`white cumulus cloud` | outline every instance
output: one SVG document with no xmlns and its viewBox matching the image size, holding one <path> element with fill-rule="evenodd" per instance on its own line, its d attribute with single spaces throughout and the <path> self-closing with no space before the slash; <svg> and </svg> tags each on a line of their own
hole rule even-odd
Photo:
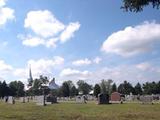
<svg viewBox="0 0 160 120">
<path fill-rule="evenodd" d="M 28 12 L 28 13 L 25 19 L 24 23 L 24 27 L 31 30 L 32 34 L 31 33 L 28 38 L 28 35 L 23 35 L 23 38 L 21 37 L 18 38 L 22 39 L 22 44 L 27 46 L 34 47 L 41 45 L 43 45 L 49 48 L 52 47 L 56 47 L 58 42 L 59 42 L 63 43 L 67 41 L 73 37 L 74 37 L 75 32 L 79 30 L 80 26 L 80 23 L 78 22 L 72 22 L 67 25 L 66 25 L 56 18 L 52 12 L 48 10 L 40 10 L 36 11 L 32 11 Z"/>
<path fill-rule="evenodd" d="M 36 46 L 43 45 L 45 43 L 44 39 L 42 39 L 38 37 L 29 37 L 27 38 L 26 36 L 25 40 L 23 40 L 22 44 L 28 46 L 35 47 Z"/>
<path fill-rule="evenodd" d="M 0 0 L 0 26 L 2 26 L 6 24 L 8 22 L 6 21 L 13 20 L 15 18 L 14 14 L 14 10 L 8 7 L 6 7 L 6 0 Z"/>
<path fill-rule="evenodd" d="M 35 36 L 35 37 L 30 35 L 26 36 L 20 35 L 18 36 L 21 40 L 22 38 L 22 44 L 26 46 L 35 47 L 41 45 L 43 45 L 49 48 L 51 47 L 54 48 L 56 47 L 56 43 L 58 39 L 59 38 L 53 38 L 47 39 Z"/>
<path fill-rule="evenodd" d="M 87 71 L 80 71 L 75 69 L 67 68 L 65 70 L 64 68 L 60 74 L 60 76 L 77 76 L 77 78 L 80 77 L 84 76 L 82 77 L 87 76 L 91 75 L 91 72 Z"/>
<path fill-rule="evenodd" d="M 77 66 L 88 65 L 92 63 L 92 61 L 87 58 L 78 60 L 72 62 L 73 65 Z"/>
<path fill-rule="evenodd" d="M 41 36 L 46 37 L 54 36 L 65 28 L 65 25 L 58 20 L 50 11 L 46 10 L 42 11 L 41 10 L 37 11 L 30 11 L 27 15 L 26 20 L 25 18 L 25 23 L 24 27 L 26 28 L 30 28 L 32 30 L 37 34 Z"/>
<path fill-rule="evenodd" d="M 2 7 L 6 5 L 6 0 L 0 0 L 0 7 Z"/>
<path fill-rule="evenodd" d="M 0 60 L 0 79 L 1 77 L 5 79 L 9 76 L 10 76 L 13 70 L 13 67 L 5 62 L 4 60 Z"/>
<path fill-rule="evenodd" d="M 6 64 L 3 60 L 0 60 L 0 71 L 2 72 L 7 71 L 11 71 L 13 69 L 11 65 Z"/>
<path fill-rule="evenodd" d="M 160 24 L 155 22 L 143 22 L 145 23 L 132 27 L 134 26 L 129 26 L 122 30 L 116 32 L 110 35 L 104 42 L 102 46 L 101 50 L 107 53 L 115 53 L 122 56 L 130 56 L 135 55 L 137 54 L 146 52 L 152 50 L 155 43 L 160 42 Z"/>
<path fill-rule="evenodd" d="M 18 68 L 15 70 L 13 74 L 18 77 L 23 78 L 27 78 L 29 73 L 29 67 L 30 65 L 32 70 L 33 76 L 34 77 L 39 77 L 39 75 L 44 75 L 42 74 L 48 75 L 53 74 L 52 71 L 53 73 L 53 69 L 57 68 L 57 66 L 59 66 L 63 64 L 64 62 L 64 58 L 63 58 L 59 56 L 55 56 L 55 57 L 52 58 L 54 59 L 46 59 L 32 60 L 32 59 L 27 62 L 27 64 L 25 68 Z"/>
<path fill-rule="evenodd" d="M 102 60 L 100 57 L 96 57 L 93 61 L 94 63 L 99 64 Z"/>
<path fill-rule="evenodd" d="M 74 36 L 74 32 L 78 30 L 79 30 L 80 26 L 79 22 L 75 22 L 77 23 L 70 23 L 62 33 L 60 36 L 60 39 L 62 43 L 66 42 L 68 40 L 72 37 Z"/>
</svg>

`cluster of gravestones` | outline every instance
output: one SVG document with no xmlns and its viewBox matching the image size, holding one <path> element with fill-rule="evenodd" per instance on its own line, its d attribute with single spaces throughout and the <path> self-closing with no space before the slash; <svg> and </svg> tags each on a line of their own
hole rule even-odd
<svg viewBox="0 0 160 120">
<path fill-rule="evenodd" d="M 83 96 L 76 96 L 76 103 L 85 103 L 86 104 L 88 99 L 87 99 L 86 95 L 81 95 Z"/>
<path fill-rule="evenodd" d="M 124 95 L 123 97 L 120 93 L 116 92 L 114 92 L 111 94 L 111 98 L 108 94 L 99 94 L 98 97 L 98 104 L 105 104 L 118 103 L 123 103 L 124 99 Z"/>
<path fill-rule="evenodd" d="M 34 96 L 30 97 L 25 96 L 27 97 L 21 97 L 17 99 L 16 100 L 17 101 L 23 103 L 30 102 L 31 99 L 33 103 L 34 102 L 38 105 L 43 105 L 44 106 L 48 104 L 58 103 L 57 102 L 57 97 L 49 95 L 45 96 L 46 97 L 42 96 L 36 96 L 32 97 Z M 11 96 L 5 96 L 3 99 L 4 102 L 7 103 L 11 104 L 15 104 L 15 101 L 15 97 Z"/>
<path fill-rule="evenodd" d="M 121 104 L 126 100 L 132 100 L 136 98 L 138 99 L 136 100 L 138 100 L 143 104 L 153 104 L 153 100 L 160 100 L 160 96 L 147 95 L 135 96 L 131 95 L 133 94 L 129 95 L 129 97 L 125 98 L 125 96 L 120 94 L 121 93 L 115 92 L 114 91 L 111 95 L 111 96 L 110 98 L 108 94 L 99 94 L 98 97 L 98 104 L 104 104 L 117 103 L 121 103 Z"/>
<path fill-rule="evenodd" d="M 6 96 L 2 99 L 4 99 L 4 102 L 11 104 L 15 104 L 15 98 L 11 96 Z"/>
<path fill-rule="evenodd" d="M 46 95 L 48 96 L 35 96 L 34 100 L 38 106 L 39 105 L 46 106 L 48 104 L 52 104 L 57 103 L 57 97 L 50 95 Z"/>
<path fill-rule="evenodd" d="M 136 99 L 142 103 L 143 104 L 153 104 L 153 101 L 156 100 L 160 100 L 160 96 L 153 95 L 149 95 L 133 96 L 132 94 L 128 96 L 121 95 L 121 94 L 117 92 L 113 92 L 110 97 L 108 94 L 100 94 L 99 93 L 98 98 L 97 100 L 98 104 L 104 104 L 119 103 L 123 103 L 124 101 L 131 100 L 136 97 Z M 41 96 L 35 96 L 31 98 L 32 97 L 21 97 L 19 98 L 19 102 L 23 103 L 28 102 L 31 100 L 34 102 L 38 105 L 40 105 L 44 106 L 48 104 L 52 104 L 57 103 L 57 97 L 50 95 L 44 96 L 45 95 Z M 87 103 L 87 100 L 93 100 L 93 98 L 89 96 L 85 95 L 78 95 L 80 96 L 76 96 L 74 100 L 77 102 L 75 103 Z M 7 96 L 9 97 L 4 97 L 4 101 L 7 103 L 11 104 L 15 104 L 15 98 L 11 96 Z"/>
</svg>

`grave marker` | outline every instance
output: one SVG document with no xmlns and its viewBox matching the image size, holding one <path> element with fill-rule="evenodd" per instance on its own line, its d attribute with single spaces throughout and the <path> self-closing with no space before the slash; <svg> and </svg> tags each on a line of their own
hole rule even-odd
<svg viewBox="0 0 160 120">
<path fill-rule="evenodd" d="M 148 95 L 144 96 L 140 96 L 140 100 L 142 103 L 143 104 L 153 104 L 153 97 Z"/>
<path fill-rule="evenodd" d="M 121 98 L 121 94 L 117 92 L 113 92 L 111 95 L 111 102 L 114 103 L 123 103 L 123 100 Z"/>
<path fill-rule="evenodd" d="M 107 94 L 99 94 L 98 97 L 98 104 L 109 104 L 109 95 Z"/>
</svg>

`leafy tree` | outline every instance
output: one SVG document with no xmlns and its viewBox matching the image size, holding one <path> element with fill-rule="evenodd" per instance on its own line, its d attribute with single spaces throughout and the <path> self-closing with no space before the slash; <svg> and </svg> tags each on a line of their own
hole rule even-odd
<svg viewBox="0 0 160 120">
<path fill-rule="evenodd" d="M 57 95 L 58 97 L 62 97 L 63 96 L 62 87 L 59 87 L 57 90 Z"/>
<path fill-rule="evenodd" d="M 111 79 L 107 80 L 107 81 L 103 79 L 100 84 L 101 90 L 101 92 L 107 94 L 105 93 L 110 94 L 111 94 L 111 87 L 112 89 L 111 84 L 113 81 Z"/>
<path fill-rule="evenodd" d="M 40 75 L 39 79 L 41 83 L 42 86 L 42 84 L 46 85 L 49 81 L 47 77 L 42 75 Z"/>
<path fill-rule="evenodd" d="M 142 95 L 142 91 L 143 93 L 142 88 L 140 83 L 137 83 L 134 89 L 135 89 L 135 94 L 137 95 L 139 95 L 137 94 Z"/>
<path fill-rule="evenodd" d="M 62 85 L 61 90 L 62 88 L 62 93 L 64 97 L 69 97 L 70 95 L 70 91 L 69 84 L 66 82 L 65 81 Z"/>
<path fill-rule="evenodd" d="M 24 96 L 25 93 L 24 88 L 24 84 L 20 81 L 12 81 L 14 82 L 10 82 L 9 86 L 10 90 L 10 94 L 13 96 L 15 96 L 19 97 Z"/>
<path fill-rule="evenodd" d="M 82 92 L 83 94 L 87 94 L 92 90 L 92 86 L 82 80 L 79 80 L 77 83 L 79 92 Z"/>
<path fill-rule="evenodd" d="M 49 91 L 49 89 L 45 86 L 47 85 L 49 81 L 47 77 L 42 75 L 39 76 L 41 77 L 34 79 L 36 80 L 33 80 L 32 86 L 28 91 L 29 94 L 32 95 L 40 95 L 45 94 L 42 92 L 45 92 L 46 95 Z"/>
<path fill-rule="evenodd" d="M 5 96 L 9 96 L 10 90 L 9 92 L 9 87 L 7 85 L 5 81 L 3 81 L 3 83 L 1 85 L 1 93 L 2 91 L 1 95 L 2 93 L 2 98 Z"/>
<path fill-rule="evenodd" d="M 131 93 L 135 94 L 135 90 L 134 89 L 130 83 L 126 81 L 123 82 L 125 83 L 120 84 L 118 88 L 118 92 L 120 92 L 120 93 L 129 95 Z"/>
<path fill-rule="evenodd" d="M 121 8 L 125 10 L 125 11 L 138 12 L 142 11 L 144 7 L 149 5 L 152 4 L 153 8 L 155 8 L 159 9 L 160 4 L 160 0 L 123 0 L 123 6 Z"/>
<path fill-rule="evenodd" d="M 99 85 L 100 84 L 96 84 L 94 88 L 94 96 L 98 97 L 98 93 L 99 95 L 101 93 L 101 89 Z"/>
<path fill-rule="evenodd" d="M 41 80 L 36 78 L 33 83 L 33 87 L 31 88 L 29 88 L 33 91 L 33 95 L 42 95 L 43 94 L 42 87 L 42 82 L 40 81 Z"/>
<path fill-rule="evenodd" d="M 112 85 L 112 92 L 116 92 L 117 91 L 117 87 L 115 83 Z"/>
<path fill-rule="evenodd" d="M 74 86 L 72 86 L 70 92 L 70 96 L 74 97 L 74 96 L 78 95 L 78 89 Z"/>
<path fill-rule="evenodd" d="M 70 80 L 64 82 L 67 84 L 68 84 L 69 88 L 70 92 L 71 90 L 71 89 L 74 85 L 72 81 Z"/>
<path fill-rule="evenodd" d="M 61 90 L 62 94 L 64 97 L 75 96 L 77 94 L 77 90 L 72 81 L 70 80 L 66 81 L 62 84 Z"/>
<path fill-rule="evenodd" d="M 144 84 L 143 85 L 144 94 L 158 94 L 159 90 L 158 92 L 158 83 L 153 82 L 151 83 L 147 82 Z"/>
<path fill-rule="evenodd" d="M 2 84 L 0 80 L 0 99 L 2 96 Z"/>
<path fill-rule="evenodd" d="M 157 84 L 157 94 L 160 94 L 160 80 Z"/>
</svg>

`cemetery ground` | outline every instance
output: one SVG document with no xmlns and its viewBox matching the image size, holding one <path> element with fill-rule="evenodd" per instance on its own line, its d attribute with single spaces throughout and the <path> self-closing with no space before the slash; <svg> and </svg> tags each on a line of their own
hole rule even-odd
<svg viewBox="0 0 160 120">
<path fill-rule="evenodd" d="M 16 103 L 15 105 L 9 104 L 3 103 L 5 102 L 0 102 L 0 120 L 159 120 L 160 118 L 160 104 L 155 104 L 153 105 L 149 104 L 143 105 L 139 103 L 134 103 L 116 104 L 102 105 L 98 105 L 94 102 L 90 102 L 86 104 L 77 104 L 74 102 L 65 102 L 51 105 L 43 106 L 38 106 L 34 104 L 36 103 Z"/>
</svg>

